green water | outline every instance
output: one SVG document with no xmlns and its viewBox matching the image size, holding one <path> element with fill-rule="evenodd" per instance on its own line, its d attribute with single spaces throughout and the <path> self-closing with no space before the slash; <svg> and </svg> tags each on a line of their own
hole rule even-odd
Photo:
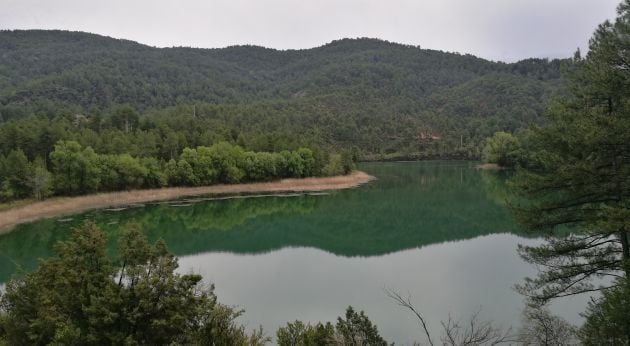
<svg viewBox="0 0 630 346">
<path fill-rule="evenodd" d="M 119 211 L 96 211 L 74 217 L 70 220 L 48 220 L 22 226 L 0 238 L 0 282 L 6 282 L 18 265 L 28 270 L 35 268 L 38 258 L 48 257 L 55 242 L 68 237 L 71 229 L 87 219 L 95 221 L 114 237 L 124 223 L 139 222 L 150 239 L 164 238 L 171 250 L 180 257 L 181 270 L 201 273 L 206 281 L 215 282 L 220 301 L 245 308 L 246 312 L 242 322 L 253 328 L 261 323 L 271 335 L 279 325 L 297 318 L 308 321 L 333 320 L 349 304 L 366 311 L 379 326 L 383 335 L 396 342 L 405 344 L 422 337 L 412 316 L 398 307 L 382 293 L 385 286 L 410 293 L 422 311 L 426 312 L 435 334 L 439 333 L 439 321 L 451 315 L 465 318 L 480 307 L 485 318 L 518 325 L 522 300 L 510 287 L 535 271 L 516 256 L 516 244 L 538 241 L 520 237 L 510 213 L 505 206 L 506 192 L 504 173 L 476 170 L 471 162 L 423 162 L 419 163 L 377 163 L 360 165 L 361 169 L 376 177 L 374 181 L 360 188 L 323 194 L 200 199 L 150 205 Z M 557 311 L 575 321 L 582 304 L 571 301 L 558 304 Z"/>
</svg>

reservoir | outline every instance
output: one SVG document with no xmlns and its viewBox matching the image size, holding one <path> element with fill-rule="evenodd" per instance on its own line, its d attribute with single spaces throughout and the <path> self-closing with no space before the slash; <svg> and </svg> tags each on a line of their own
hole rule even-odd
<svg viewBox="0 0 630 346">
<path fill-rule="evenodd" d="M 475 162 L 425 162 L 376 163 L 362 164 L 357 167 L 377 179 L 356 189 L 310 194 L 239 196 L 214 196 L 151 204 L 122 210 L 105 210 L 18 226 L 14 231 L 0 236 L 0 282 L 5 282 L 20 268 L 27 271 L 35 269 L 38 259 L 52 256 L 54 243 L 69 238 L 71 230 L 87 219 L 94 221 L 109 234 L 111 254 L 115 252 L 115 240 L 123 225 L 132 222 L 139 223 L 151 241 L 162 238 L 179 258 L 180 272 L 201 273 L 205 282 L 215 284 L 219 301 L 246 310 L 240 321 L 250 330 L 261 324 L 268 335 L 274 336 L 278 327 L 295 320 L 333 322 L 351 305 L 357 310 L 364 310 L 386 340 L 400 344 L 410 344 L 414 341 L 426 342 L 416 318 L 386 295 L 385 289 L 391 289 L 410 299 L 426 320 L 434 341 L 440 341 L 441 322 L 451 318 L 465 322 L 478 310 L 480 319 L 494 321 L 496 326 L 519 328 L 524 299 L 512 287 L 528 276 L 536 275 L 535 269 L 521 259 L 516 251 L 518 244 L 530 245 L 542 242 L 540 238 L 524 232 L 516 225 L 506 204 L 510 196 L 506 184 L 505 172 L 477 170 Z M 581 323 L 579 312 L 583 311 L 588 297 L 558 299 L 552 306 L 552 311 L 574 323 Z"/>
</svg>

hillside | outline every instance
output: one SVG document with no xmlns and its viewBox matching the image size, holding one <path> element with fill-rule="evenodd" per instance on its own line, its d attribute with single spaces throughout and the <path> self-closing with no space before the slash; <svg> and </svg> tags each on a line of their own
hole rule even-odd
<svg viewBox="0 0 630 346">
<path fill-rule="evenodd" d="M 170 129 L 181 137 L 178 147 L 212 144 L 218 140 L 228 140 L 254 150 L 285 149 L 305 145 L 336 149 L 351 149 L 367 158 L 406 157 L 478 157 L 481 140 L 499 130 L 515 130 L 533 122 L 540 121 L 545 102 L 561 85 L 559 60 L 531 59 L 512 64 L 492 62 L 472 56 L 430 50 L 373 39 L 343 39 L 312 49 L 282 51 L 253 46 L 237 46 L 220 49 L 172 48 L 155 48 L 129 41 L 76 32 L 31 30 L 32 31 L 0 31 L 0 121 L 12 123 L 0 126 L 0 150 L 3 154 L 20 147 L 32 156 L 46 151 L 29 148 L 30 138 L 11 143 L 11 137 L 35 136 L 30 133 L 58 127 L 58 133 L 52 136 L 73 138 L 102 152 L 125 151 L 138 154 L 133 147 L 146 140 L 135 131 L 154 132 L 156 142 L 165 142 Z M 112 118 L 119 105 L 127 105 L 140 116 L 132 135 L 127 128 L 119 134 L 129 146 L 113 149 L 99 143 L 107 130 L 122 130 Z M 96 132 L 96 139 L 85 140 L 87 128 Z M 33 120 L 45 129 L 33 129 Z"/>
</svg>

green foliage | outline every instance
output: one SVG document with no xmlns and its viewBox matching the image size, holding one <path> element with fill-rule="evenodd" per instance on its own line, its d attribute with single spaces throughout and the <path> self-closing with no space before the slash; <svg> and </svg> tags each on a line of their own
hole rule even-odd
<svg viewBox="0 0 630 346">
<path fill-rule="evenodd" d="M 346 311 L 345 318 L 338 317 L 336 329 L 342 340 L 344 345 L 370 345 L 387 346 L 387 342 L 379 335 L 377 328 L 362 311 L 358 313 L 353 310 L 352 307 L 348 307 Z"/>
<path fill-rule="evenodd" d="M 277 153 L 245 151 L 240 147 L 227 142 L 220 142 L 209 147 L 184 148 L 182 154 L 166 162 L 154 157 L 134 157 L 127 153 L 117 154 L 98 154 L 90 147 L 82 147 L 77 141 L 59 141 L 50 155 L 52 175 L 47 171 L 44 160 L 37 158 L 31 163 L 21 150 L 12 150 L 6 158 L 0 154 L 0 200 L 8 200 L 32 196 L 38 199 L 46 197 L 54 193 L 58 195 L 76 195 L 99 191 L 112 191 L 169 186 L 196 186 L 220 183 L 228 184 L 232 183 L 265 181 L 283 178 L 296 178 L 321 174 L 323 161 L 307 148 Z M 344 169 L 338 169 L 335 174 L 345 174 Z M 352 165 L 351 161 L 345 165 Z"/>
<path fill-rule="evenodd" d="M 150 157 L 144 157 L 140 158 L 140 162 L 141 166 L 145 168 L 147 173 L 144 179 L 144 187 L 162 187 L 167 185 L 167 176 L 165 172 L 162 168 L 162 164 L 156 158 Z"/>
<path fill-rule="evenodd" d="M 327 324 L 318 323 L 314 326 L 307 324 L 306 325 L 302 322 L 297 320 L 293 323 L 289 322 L 286 326 L 279 328 L 276 334 L 278 346 L 308 346 L 331 345 L 335 345 L 335 329 L 329 321 Z"/>
<path fill-rule="evenodd" d="M 144 182 L 149 173 L 148 168 L 144 167 L 139 159 L 131 157 L 129 154 L 122 154 L 118 155 L 98 155 L 98 161 L 100 181 L 99 190 L 114 191 L 128 189 L 137 189 L 148 185 Z M 161 186 L 158 178 L 154 178 L 153 182 L 155 187 Z"/>
<path fill-rule="evenodd" d="M 496 132 L 493 136 L 487 139 L 483 151 L 483 158 L 485 162 L 495 163 L 502 167 L 514 167 L 519 161 L 521 154 L 521 149 L 519 141 L 512 134 L 505 132 Z"/>
<path fill-rule="evenodd" d="M 340 156 L 341 161 L 341 165 L 343 173 L 344 174 L 349 174 L 355 167 L 351 152 L 347 150 L 346 150 L 341 153 L 341 158 Z"/>
<path fill-rule="evenodd" d="M 277 341 L 280 346 L 308 346 L 331 345 L 358 346 L 362 345 L 381 346 L 386 346 L 387 342 L 379 335 L 377 328 L 362 311 L 358 314 L 352 307 L 348 307 L 346 311 L 345 318 L 339 317 L 335 326 L 329 322 L 325 324 L 319 323 L 315 325 L 307 324 L 297 320 L 293 323 L 289 322 L 286 326 L 279 328 L 277 332 Z"/>
<path fill-rule="evenodd" d="M 46 168 L 44 160 L 38 157 L 31 163 L 28 169 L 28 184 L 32 192 L 32 196 L 38 200 L 40 200 L 52 194 L 52 178 L 50 173 Z"/>
<path fill-rule="evenodd" d="M 151 245 L 136 226 L 131 225 L 119 240 L 118 257 L 112 263 L 106 254 L 106 239 L 104 233 L 93 224 L 87 223 L 74 232 L 72 239 L 56 245 L 57 256 L 43 261 L 36 271 L 9 282 L 0 304 L 0 339 L 12 345 L 78 344 L 87 345 L 117 344 L 134 345 L 207 344 L 234 345 L 261 344 L 269 340 L 259 331 L 247 336 L 243 328 L 233 321 L 240 313 L 218 303 L 212 287 L 203 288 L 200 275 L 175 273 L 177 262 L 162 240 Z"/>
<path fill-rule="evenodd" d="M 45 166 L 45 162 L 40 157 L 36 157 L 34 161 L 29 161 L 23 151 L 19 150 L 12 150 L 6 158 L 0 154 L 0 201 L 23 198 L 33 197 L 37 199 L 41 199 L 51 194 L 51 176 Z"/>
<path fill-rule="evenodd" d="M 215 168 L 218 181 L 222 183 L 238 183 L 246 175 L 241 168 L 244 157 L 244 151 L 240 147 L 232 145 L 226 142 L 221 142 L 215 145 L 214 145 L 207 150 L 208 156 L 213 167 Z"/>
<path fill-rule="evenodd" d="M 112 126 L 127 133 L 132 131 L 137 128 L 139 121 L 139 117 L 134 108 L 128 105 L 123 106 L 118 106 L 112 111 L 112 115 L 109 120 Z"/>
<path fill-rule="evenodd" d="M 18 149 L 12 151 L 7 155 L 4 166 L 4 172 L 6 184 L 5 187 L 6 191 L 5 196 L 9 197 L 22 198 L 30 196 L 30 189 L 28 180 L 29 172 L 29 162 L 23 151 Z"/>
<path fill-rule="evenodd" d="M 246 152 L 243 164 L 243 169 L 246 173 L 246 179 L 249 181 L 260 181 L 269 180 L 278 177 L 278 164 L 279 158 L 278 154 L 262 152 L 258 153 L 250 152 Z M 315 174 L 308 174 L 311 176 Z"/>
<path fill-rule="evenodd" d="M 627 345 L 630 341 L 630 286 L 627 279 L 622 279 L 618 287 L 608 290 L 603 291 L 600 299 L 589 302 L 587 309 L 583 315 L 585 317 L 585 321 L 579 332 L 580 341 L 585 345 Z"/>
<path fill-rule="evenodd" d="M 59 194 L 73 195 L 97 191 L 100 183 L 100 176 L 101 172 L 97 160 L 97 156 L 93 149 L 89 147 L 83 149 L 79 143 L 75 141 L 60 141 L 55 146 L 55 150 L 50 155 L 52 164 L 53 184 L 55 191 Z"/>
<path fill-rule="evenodd" d="M 552 298 L 602 289 L 590 279 L 606 277 L 613 278 L 630 275 L 630 211 L 628 201 L 630 197 L 630 131 L 630 90 L 626 86 L 630 81 L 630 69 L 626 68 L 630 52 L 630 2 L 625 0 L 618 9 L 618 16 L 614 23 L 606 22 L 600 25 L 591 39 L 588 55 L 575 61 L 570 73 L 570 94 L 549 106 L 547 125 L 531 130 L 527 168 L 517 171 L 513 184 L 526 200 L 514 207 L 519 220 L 532 229 L 546 231 L 552 236 L 540 246 L 522 247 L 520 251 L 523 257 L 540 268 L 539 276 L 526 281 L 520 288 L 522 292 L 541 303 Z"/>
<path fill-rule="evenodd" d="M 344 164 L 343 166 L 342 156 L 338 154 L 332 154 L 334 155 L 330 155 L 329 161 L 322 169 L 322 174 L 326 176 L 333 176 L 343 174 L 344 170 Z"/>
<path fill-rule="evenodd" d="M 530 59 L 511 64 L 491 62 L 471 56 L 435 51 L 373 39 L 344 39 L 316 48 L 299 51 L 280 51 L 250 46 L 231 47 L 223 49 L 155 48 L 75 31 L 0 31 L 3 58 L 0 62 L 0 120 L 8 123 L 0 127 L 0 151 L 6 155 L 12 149 L 21 148 L 29 158 L 46 155 L 58 140 L 76 140 L 100 153 L 156 157 L 166 160 L 174 158 L 186 147 L 210 146 L 221 141 L 237 144 L 245 150 L 276 152 L 306 147 L 338 152 L 356 146 L 364 158 L 396 157 L 479 159 L 484 139 L 499 131 L 511 131 L 542 120 L 543 106 L 551 94 L 562 89 L 559 60 Z M 33 125 L 11 124 L 11 120 L 28 118 Z M 54 126 L 40 126 L 51 118 Z"/>
</svg>

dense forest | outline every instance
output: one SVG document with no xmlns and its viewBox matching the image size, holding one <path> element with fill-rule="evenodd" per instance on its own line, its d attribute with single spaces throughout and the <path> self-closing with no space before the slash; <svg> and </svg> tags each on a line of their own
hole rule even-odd
<svg viewBox="0 0 630 346">
<path fill-rule="evenodd" d="M 0 152 L 7 155 L 10 150 L 20 148 L 31 156 L 33 141 L 19 136 L 49 136 L 48 146 L 39 150 L 50 150 L 55 139 L 74 139 L 104 154 L 138 151 L 137 143 L 178 142 L 179 147 L 214 144 L 218 141 L 237 142 L 247 150 L 266 151 L 293 149 L 303 146 L 331 151 L 352 150 L 363 159 L 414 158 L 480 158 L 483 139 L 498 131 L 514 131 L 542 118 L 545 101 L 562 88 L 561 60 L 530 59 L 511 64 L 487 61 L 473 56 L 430 50 L 373 39 L 342 39 L 314 49 L 280 51 L 253 46 L 237 46 L 220 49 L 172 48 L 155 48 L 128 41 L 77 32 L 31 30 L 0 32 L 0 121 L 6 122 L 0 128 Z M 115 111 L 123 105 L 130 107 L 135 117 L 122 119 Z"/>
<path fill-rule="evenodd" d="M 153 48 L 133 42 L 77 32 L 31 30 L 33 31 L 0 31 L 0 200 L 152 187 L 267 180 L 276 178 L 339 174 L 350 170 L 355 160 L 421 159 L 432 158 L 480 159 L 485 139 L 497 131 L 514 131 L 541 121 L 546 99 L 562 90 L 561 67 L 573 61 L 531 59 L 512 64 L 491 62 L 471 56 L 429 50 L 372 39 L 343 39 L 314 49 L 281 51 L 252 46 L 227 47 L 223 49 Z"/>
</svg>

